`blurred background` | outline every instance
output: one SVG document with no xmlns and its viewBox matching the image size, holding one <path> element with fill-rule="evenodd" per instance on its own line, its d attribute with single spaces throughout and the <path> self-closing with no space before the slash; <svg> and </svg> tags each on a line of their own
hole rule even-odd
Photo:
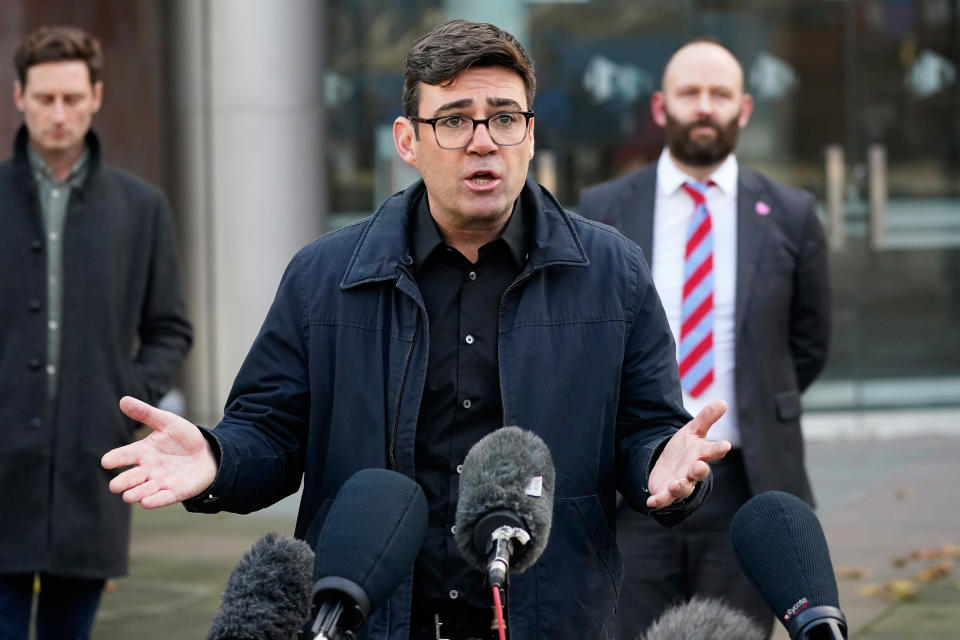
<svg viewBox="0 0 960 640">
<path fill-rule="evenodd" d="M 104 107 L 93 124 L 103 140 L 105 159 L 162 187 L 172 201 L 197 339 L 170 405 L 197 423 L 216 424 L 232 380 L 262 320 L 287 260 L 314 236 L 370 214 L 384 198 L 418 177 L 395 156 L 390 124 L 400 114 L 401 60 L 414 39 L 445 19 L 460 17 L 493 22 L 520 37 L 537 64 L 535 176 L 567 206 L 575 209 L 580 189 L 656 160 L 663 141 L 650 118 L 648 104 L 667 58 L 685 39 L 709 33 L 721 39 L 741 59 L 757 108 L 737 147 L 740 161 L 783 182 L 813 191 L 830 240 L 834 311 L 833 347 L 826 371 L 805 396 L 805 432 L 811 442 L 936 436 L 930 454 L 960 433 L 960 0 L 684 0 L 640 2 L 635 0 L 326 0 L 11 0 L 0 5 L 0 85 L 13 86 L 12 50 L 23 35 L 44 23 L 75 23 L 99 37 L 105 50 Z M 176 513 L 151 520 L 158 530 L 182 533 L 198 523 L 234 523 L 231 516 L 184 520 Z M 0 139 L 11 141 L 21 119 L 10 101 L 0 108 Z M 201 549 L 235 559 L 249 540 Z M 292 528 L 294 511 L 281 505 L 264 516 Z M 135 536 L 134 556 L 149 541 Z M 889 459 L 880 456 L 876 469 L 888 469 Z M 239 527 L 263 532 L 256 522 Z M 811 475 L 817 481 L 814 445 Z"/>
</svg>

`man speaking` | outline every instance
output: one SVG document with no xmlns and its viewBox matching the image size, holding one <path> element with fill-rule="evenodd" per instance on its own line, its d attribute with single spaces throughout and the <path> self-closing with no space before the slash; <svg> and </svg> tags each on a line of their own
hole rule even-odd
<svg viewBox="0 0 960 640">
<path fill-rule="evenodd" d="M 414 568 L 388 602 L 370 617 L 360 637 L 381 640 L 489 639 L 491 632 L 491 601 L 480 574 L 460 557 L 454 535 L 461 463 L 474 442 L 505 425 L 517 425 L 540 436 L 549 448 L 556 468 L 555 507 L 549 544 L 536 566 L 512 578 L 506 603 L 508 633 L 513 640 L 610 639 L 622 568 L 612 531 L 616 489 L 637 509 L 668 525 L 681 521 L 699 505 L 708 490 L 709 462 L 725 455 L 730 443 L 706 441 L 706 432 L 725 409 L 718 401 L 691 420 L 682 405 L 673 338 L 639 248 L 612 230 L 565 212 L 550 193 L 526 177 L 534 149 L 534 65 L 515 37 L 492 25 L 455 19 L 415 41 L 404 64 L 403 114 L 392 125 L 399 157 L 420 171 L 422 180 L 386 200 L 369 219 L 324 236 L 301 250 L 286 269 L 273 305 L 235 381 L 222 422 L 212 432 L 128 397 L 121 409 L 155 430 L 146 440 L 108 452 L 102 460 L 106 468 L 128 467 L 110 485 L 125 501 L 153 508 L 184 500 L 190 510 L 246 512 L 265 507 L 304 486 L 296 532 L 300 538 L 349 476 L 363 468 L 388 468 L 414 478 L 426 493 L 429 529 Z"/>
</svg>

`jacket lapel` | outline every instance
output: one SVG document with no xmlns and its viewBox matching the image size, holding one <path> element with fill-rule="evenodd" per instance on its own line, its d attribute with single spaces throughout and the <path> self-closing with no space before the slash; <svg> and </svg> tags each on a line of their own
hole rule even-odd
<svg viewBox="0 0 960 640">
<path fill-rule="evenodd" d="M 621 210 L 620 223 L 620 229 L 625 236 L 632 239 L 641 247 L 648 264 L 652 265 L 653 255 L 652 241 L 656 188 L 656 162 L 638 172 L 627 195 L 620 203 Z"/>
<path fill-rule="evenodd" d="M 735 325 L 738 329 L 742 327 L 749 297 L 767 240 L 770 211 L 762 187 L 752 171 L 741 166 L 739 170 L 737 200 L 737 264 Z"/>
</svg>

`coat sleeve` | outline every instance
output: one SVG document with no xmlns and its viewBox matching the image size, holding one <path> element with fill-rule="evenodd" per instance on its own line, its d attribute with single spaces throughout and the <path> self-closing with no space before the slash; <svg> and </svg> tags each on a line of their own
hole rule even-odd
<svg viewBox="0 0 960 640">
<path fill-rule="evenodd" d="M 138 329 L 140 345 L 134 360 L 134 372 L 142 388 L 144 401 L 154 404 L 170 389 L 175 375 L 192 342 L 192 327 L 186 315 L 178 255 L 170 212 L 163 196 L 158 195 L 154 202 L 151 256 L 148 279 Z"/>
<path fill-rule="evenodd" d="M 219 455 L 218 472 L 213 484 L 198 497 L 185 502 L 187 510 L 210 513 L 220 511 L 246 513 L 266 507 L 293 493 L 299 488 L 303 474 L 309 418 L 308 350 L 305 315 L 301 303 L 301 263 L 300 254 L 288 266 L 267 316 L 236 377 L 227 402 L 223 419 L 217 427 L 204 433 Z"/>
<path fill-rule="evenodd" d="M 805 218 L 802 241 L 802 250 L 794 277 L 794 295 L 792 300 L 789 341 L 799 388 L 802 392 L 811 384 L 824 367 L 828 352 L 830 333 L 831 303 L 826 236 L 822 225 L 816 216 L 812 197 L 807 194 L 809 200 L 805 208 Z"/>
<path fill-rule="evenodd" d="M 618 411 L 616 437 L 617 441 L 616 460 L 618 489 L 630 507 L 649 514 L 667 527 L 681 521 L 696 509 L 709 491 L 711 484 L 710 476 L 685 502 L 667 508 L 650 510 L 645 504 L 649 494 L 647 487 L 649 473 L 667 439 L 692 418 L 683 407 L 675 344 L 658 295 L 654 287 L 649 269 L 637 249 L 634 255 L 636 275 L 636 305 L 628 332 L 625 354 L 621 374 L 620 401 Z"/>
</svg>

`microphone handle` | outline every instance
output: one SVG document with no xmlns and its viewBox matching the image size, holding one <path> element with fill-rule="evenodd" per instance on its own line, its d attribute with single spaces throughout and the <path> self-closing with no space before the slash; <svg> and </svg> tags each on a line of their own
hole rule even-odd
<svg viewBox="0 0 960 640">
<path fill-rule="evenodd" d="M 790 624 L 788 629 L 791 640 L 847 640 L 847 626 L 845 616 L 839 608 L 826 605 L 821 605 L 804 610 L 797 615 Z"/>
</svg>

